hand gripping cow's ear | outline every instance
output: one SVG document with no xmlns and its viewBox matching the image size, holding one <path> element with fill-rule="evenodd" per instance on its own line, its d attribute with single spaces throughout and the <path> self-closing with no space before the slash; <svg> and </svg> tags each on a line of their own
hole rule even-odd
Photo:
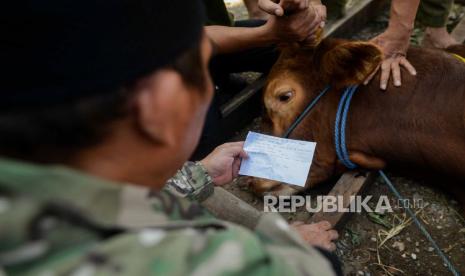
<svg viewBox="0 0 465 276">
<path fill-rule="evenodd" d="M 343 42 L 330 49 L 323 54 L 320 60 L 320 67 L 322 75 L 326 81 L 336 87 L 343 87 L 351 85 L 356 85 L 360 84 L 376 69 L 383 59 L 383 55 L 380 49 L 374 44 L 367 42 Z"/>
</svg>

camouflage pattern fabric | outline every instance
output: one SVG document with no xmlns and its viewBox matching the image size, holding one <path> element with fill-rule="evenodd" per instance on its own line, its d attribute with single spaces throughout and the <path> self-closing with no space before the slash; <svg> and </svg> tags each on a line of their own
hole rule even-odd
<svg viewBox="0 0 465 276">
<path fill-rule="evenodd" d="M 240 226 L 212 218 L 197 204 L 189 200 L 190 195 L 179 191 L 188 191 L 198 195 L 212 182 L 198 163 L 189 163 L 168 183 L 180 185 L 160 192 L 150 192 L 145 188 L 125 183 L 115 183 L 87 175 L 69 168 L 58 166 L 41 166 L 2 159 L 0 163 L 0 275 L 202 275 L 333 275 L 330 263 L 315 249 L 305 246 L 298 236 L 290 230 L 288 225 L 278 214 L 265 214 L 258 223 L 255 233 Z M 176 195 L 184 195 L 183 199 Z"/>
<path fill-rule="evenodd" d="M 446 26 L 449 14 L 451 10 L 452 6 L 454 2 L 453 0 L 422 0 L 417 14 L 417 20 L 427 27 L 437 28 Z"/>
<path fill-rule="evenodd" d="M 180 197 L 187 197 L 193 200 L 201 201 L 211 195 L 213 191 L 213 183 L 211 178 L 208 174 L 205 168 L 198 162 L 189 162 L 184 165 L 182 169 L 178 171 L 176 175 L 167 182 L 165 189 L 169 190 L 172 193 Z"/>
</svg>

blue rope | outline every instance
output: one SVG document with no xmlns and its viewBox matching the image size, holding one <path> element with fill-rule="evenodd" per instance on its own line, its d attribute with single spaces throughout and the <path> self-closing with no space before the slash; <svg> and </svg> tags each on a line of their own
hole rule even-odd
<svg viewBox="0 0 465 276">
<path fill-rule="evenodd" d="M 337 155 L 343 164 L 350 169 L 354 169 L 358 166 L 350 160 L 346 142 L 346 135 L 345 131 L 346 127 L 349 108 L 353 96 L 357 89 L 357 86 L 351 86 L 346 89 L 343 94 L 339 103 L 336 116 L 335 129 L 335 146 Z M 451 272 L 455 276 L 460 276 L 460 274 L 448 258 L 442 251 L 430 234 L 418 219 L 413 211 L 407 206 L 405 206 L 406 211 L 423 234 L 433 246 L 436 251 Z M 301 122 L 330 88 L 328 85 L 315 99 L 311 101 L 307 107 L 303 112 L 288 129 L 283 137 L 288 138 L 292 132 Z M 382 170 L 378 171 L 384 181 L 395 195 L 401 202 L 405 202 L 405 200 Z"/>
<path fill-rule="evenodd" d="M 290 135 L 301 122 L 307 115 L 315 106 L 324 95 L 330 90 L 330 86 L 328 85 L 327 85 L 318 96 L 313 99 L 308 105 L 306 108 L 294 122 L 288 129 L 284 135 L 282 136 L 287 139 Z"/>
<path fill-rule="evenodd" d="M 351 86 L 344 91 L 339 104 L 336 116 L 335 129 L 335 143 L 336 153 L 339 159 L 348 169 L 354 169 L 358 166 L 350 160 L 346 144 L 346 128 L 348 113 L 350 105 L 351 100 L 357 89 L 357 86 Z"/>
<path fill-rule="evenodd" d="M 337 155 L 340 161 L 349 169 L 354 169 L 358 166 L 351 161 L 350 160 L 348 150 L 346 144 L 346 137 L 345 132 L 350 104 L 353 96 L 357 89 L 357 86 L 351 86 L 345 90 L 340 100 L 336 116 L 335 129 L 335 146 Z M 407 212 L 424 236 L 427 238 L 443 261 L 454 276 L 459 276 L 460 274 L 448 258 L 442 251 L 435 241 L 423 225 L 418 219 L 413 211 L 408 206 L 404 206 Z M 401 203 L 406 201 L 405 200 L 382 170 L 379 170 L 379 173 L 385 182 Z"/>
<path fill-rule="evenodd" d="M 335 143 L 335 148 L 338 159 L 346 165 L 343 160 L 342 151 L 340 147 L 340 139 L 341 139 L 339 131 L 340 130 L 341 118 L 342 112 L 346 103 L 347 96 L 348 94 L 348 90 L 345 90 L 340 99 L 336 115 L 335 126 L 334 132 L 335 138 L 334 137 Z"/>
<path fill-rule="evenodd" d="M 345 166 L 351 170 L 357 168 L 357 165 L 351 161 L 349 155 L 346 143 L 346 128 L 349 109 L 352 98 L 356 91 L 358 86 L 351 86 L 344 91 L 339 103 L 335 123 L 335 145 L 337 157 Z M 404 206 L 407 212 L 422 233 L 428 240 L 451 272 L 455 276 L 460 276 L 460 274 L 448 258 L 442 251 L 435 241 L 423 225 L 418 219 L 413 211 L 408 206 Z M 312 100 L 306 108 L 285 133 L 284 137 L 288 138 L 289 136 L 314 107 L 330 88 L 328 85 L 314 100 Z M 401 202 L 405 202 L 405 200 L 382 170 L 378 171 L 384 181 L 399 200 Z"/>
<path fill-rule="evenodd" d="M 423 225 L 418 219 L 415 214 L 408 206 L 404 206 L 405 209 L 419 229 L 432 245 L 443 261 L 454 276 L 460 276 L 460 274 L 448 258 L 443 252 L 429 233 Z M 405 200 L 402 196 L 394 186 L 385 173 L 381 170 L 379 170 L 379 174 L 380 174 L 384 181 L 399 200 L 401 202 L 405 202 Z"/>
</svg>

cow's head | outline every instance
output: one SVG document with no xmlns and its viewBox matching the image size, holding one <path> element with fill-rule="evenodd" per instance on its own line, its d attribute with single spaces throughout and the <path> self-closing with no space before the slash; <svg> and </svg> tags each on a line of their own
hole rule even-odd
<svg viewBox="0 0 465 276">
<path fill-rule="evenodd" d="M 282 48 L 281 56 L 270 72 L 264 95 L 264 103 L 273 135 L 281 136 L 305 107 L 308 102 L 322 91 L 326 85 L 330 84 L 333 89 L 361 83 L 378 66 L 382 59 L 382 53 L 378 47 L 371 43 L 365 42 L 355 42 L 333 39 L 325 39 L 315 48 L 303 48 L 296 45 L 287 45 Z"/>
<path fill-rule="evenodd" d="M 282 136 L 287 129 L 310 101 L 314 98 L 329 84 L 333 89 L 361 83 L 378 66 L 382 59 L 382 53 L 374 44 L 363 42 L 354 42 L 332 39 L 325 39 L 315 48 L 303 48 L 298 45 L 287 45 L 282 48 L 281 56 L 270 72 L 264 95 L 264 102 L 267 114 L 264 121 L 264 129 L 269 130 L 273 135 Z M 278 182 L 262 179 L 251 179 L 249 182 L 252 190 L 259 194 L 269 193 L 276 194 L 292 194 L 298 190 L 286 185 L 282 185 Z M 306 132 L 307 138 L 311 138 L 312 134 Z M 307 186 L 317 184 L 307 181 Z"/>
</svg>

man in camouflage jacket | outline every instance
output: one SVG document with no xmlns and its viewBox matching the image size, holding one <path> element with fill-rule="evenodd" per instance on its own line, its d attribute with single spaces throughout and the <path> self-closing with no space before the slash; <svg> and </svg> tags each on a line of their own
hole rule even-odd
<svg viewBox="0 0 465 276">
<path fill-rule="evenodd" d="M 0 77 L 0 274 L 15 275 L 297 275 L 334 275 L 338 268 L 326 252 L 307 245 L 310 226 L 295 227 L 301 235 L 296 232 L 277 214 L 266 214 L 258 222 L 254 232 L 237 225 L 213 218 L 194 202 L 207 197 L 212 190 L 212 184 L 221 185 L 231 181 L 237 174 L 241 158 L 247 157 L 240 142 L 222 145 L 199 163 L 187 163 L 178 171 L 194 150 L 213 93 L 207 67 L 211 51 L 211 45 L 203 30 L 203 14 L 198 0 L 172 0 L 168 1 L 140 0 L 90 1 L 26 0 L 6 2 L 0 11 L 2 40 L 0 47 L 3 67 L 7 69 Z M 317 233 L 329 244 L 336 236 L 327 225 L 319 224 Z M 167 28 L 163 27 L 170 17 L 181 14 L 183 20 L 174 22 Z"/>
<path fill-rule="evenodd" d="M 0 162 L 0 190 L 8 192 L 0 197 L 1 252 L 0 257 L 1 266 L 8 275 L 210 275 L 333 275 L 331 264 L 319 251 L 307 246 L 278 214 L 265 214 L 258 223 L 254 233 L 243 227 L 212 218 L 198 205 L 165 191 L 148 193 L 146 189 L 98 179 L 65 167 L 46 167 L 5 160 Z M 181 177 L 181 172 L 169 181 L 192 187 L 194 194 L 212 185 L 207 176 Z M 203 170 L 190 162 L 181 170 L 189 171 Z"/>
</svg>

